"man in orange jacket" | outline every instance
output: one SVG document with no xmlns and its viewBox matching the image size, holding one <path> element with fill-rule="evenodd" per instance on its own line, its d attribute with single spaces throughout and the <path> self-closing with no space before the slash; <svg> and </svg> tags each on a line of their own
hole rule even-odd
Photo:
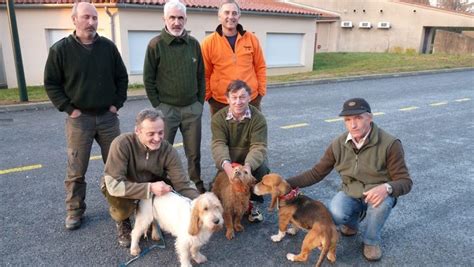
<svg viewBox="0 0 474 267">
<path fill-rule="evenodd" d="M 206 92 L 205 99 L 209 102 L 211 114 L 213 114 L 222 108 L 228 105 L 226 97 L 226 89 L 231 81 L 239 79 L 244 81 L 249 85 L 252 90 L 251 100 L 250 104 L 260 109 L 261 98 L 266 94 L 266 66 L 263 53 L 258 40 L 253 33 L 245 31 L 242 26 L 238 23 L 241 13 L 238 4 L 233 0 L 227 0 L 222 2 L 218 12 L 218 17 L 221 24 L 217 27 L 215 32 L 205 38 L 201 46 L 205 67 Z"/>
</svg>

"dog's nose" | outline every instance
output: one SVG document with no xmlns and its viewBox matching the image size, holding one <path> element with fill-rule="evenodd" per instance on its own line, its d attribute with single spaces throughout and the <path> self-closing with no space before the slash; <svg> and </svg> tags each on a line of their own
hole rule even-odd
<svg viewBox="0 0 474 267">
<path fill-rule="evenodd" d="M 221 219 L 217 218 L 213 220 L 213 223 L 217 225 L 220 224 L 220 220 Z"/>
</svg>

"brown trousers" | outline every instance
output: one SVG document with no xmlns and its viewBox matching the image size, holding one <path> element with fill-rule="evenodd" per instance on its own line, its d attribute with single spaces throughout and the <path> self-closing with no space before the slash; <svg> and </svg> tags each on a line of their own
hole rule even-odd
<svg viewBox="0 0 474 267">
<path fill-rule="evenodd" d="M 101 190 L 107 201 L 109 205 L 109 213 L 114 221 L 119 222 L 129 218 L 133 214 L 137 208 L 138 200 L 123 198 L 111 196 L 108 192 L 106 188 L 105 184 L 102 184 Z"/>
<path fill-rule="evenodd" d="M 67 172 L 65 180 L 66 198 L 66 209 L 68 215 L 80 216 L 85 212 L 86 206 L 85 202 L 86 192 L 86 186 L 85 175 L 88 167 L 93 141 L 96 140 L 100 147 L 103 162 L 105 163 L 107 158 L 111 142 L 120 134 L 120 128 L 118 116 L 110 111 L 99 115 L 83 114 L 76 118 L 67 117 L 65 130 L 67 145 Z"/>
<path fill-rule="evenodd" d="M 201 167 L 200 163 L 201 157 L 201 135 L 203 106 L 199 101 L 185 107 L 174 106 L 163 103 L 156 107 L 157 109 L 162 111 L 165 116 L 165 138 L 170 144 L 174 144 L 175 137 L 178 130 L 178 128 L 181 132 L 185 154 L 187 159 L 188 173 L 191 180 L 197 185 L 203 183 L 201 179 Z"/>
</svg>

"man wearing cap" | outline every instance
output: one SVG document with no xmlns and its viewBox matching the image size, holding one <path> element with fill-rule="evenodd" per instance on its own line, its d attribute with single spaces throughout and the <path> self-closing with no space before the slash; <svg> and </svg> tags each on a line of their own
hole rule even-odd
<svg viewBox="0 0 474 267">
<path fill-rule="evenodd" d="M 381 240 L 381 231 L 385 222 L 396 203 L 399 196 L 406 194 L 411 190 L 412 182 L 404 158 L 404 152 L 400 140 L 381 129 L 372 120 L 373 116 L 369 104 L 363 98 L 354 98 L 346 101 L 343 106 L 343 111 L 338 115 L 343 117 L 347 131 L 334 140 L 326 150 L 324 155 L 314 167 L 294 177 L 289 178 L 288 181 L 292 187 L 304 187 L 312 185 L 322 180 L 335 168 L 342 178 L 342 188 L 332 199 L 329 208 L 336 225 L 340 226 L 341 233 L 346 236 L 351 236 L 357 234 L 359 227 L 359 223 L 365 216 L 366 220 L 365 228 L 363 232 L 363 253 L 366 259 L 373 261 L 378 260 L 383 256 L 380 246 Z"/>
</svg>

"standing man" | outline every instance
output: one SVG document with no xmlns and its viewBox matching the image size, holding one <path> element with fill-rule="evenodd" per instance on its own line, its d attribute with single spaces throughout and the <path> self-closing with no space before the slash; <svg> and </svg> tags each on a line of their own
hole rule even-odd
<svg viewBox="0 0 474 267">
<path fill-rule="evenodd" d="M 238 163 L 244 166 L 248 172 L 252 174 L 260 182 L 262 177 L 270 172 L 267 161 L 267 126 L 265 117 L 256 107 L 249 105 L 251 92 L 251 88 L 243 81 L 239 80 L 235 80 L 228 85 L 226 95 L 229 105 L 220 110 L 212 116 L 211 123 L 212 140 L 211 147 L 212 155 L 219 173 L 224 171 L 229 178 L 233 177 L 233 172 L 232 163 Z M 263 221 L 263 216 L 257 207 L 256 202 L 263 202 L 263 198 L 252 193 L 251 200 L 251 209 L 248 219 L 252 222 L 259 222 Z"/>
<path fill-rule="evenodd" d="M 201 135 L 201 121 L 205 91 L 204 68 L 200 46 L 197 40 L 189 35 L 184 28 L 187 19 L 185 6 L 177 0 L 172 0 L 164 5 L 164 17 L 165 27 L 158 36 L 152 39 L 149 44 L 146 53 L 144 67 L 144 82 L 147 94 L 152 106 L 164 112 L 166 122 L 165 137 L 169 143 L 173 144 L 177 130 L 180 129 L 183 137 L 184 148 L 188 164 L 188 174 L 201 193 L 206 192 L 201 177 L 200 155 Z"/>
<path fill-rule="evenodd" d="M 319 182 L 335 168 L 342 179 L 342 189 L 333 197 L 329 208 L 336 225 L 340 226 L 341 233 L 346 236 L 351 236 L 357 234 L 359 226 L 359 219 L 366 217 L 366 228 L 363 234 L 363 254 L 366 259 L 373 261 L 379 260 L 383 255 L 380 246 L 382 229 L 392 209 L 395 205 L 399 196 L 406 194 L 411 190 L 412 182 L 404 158 L 404 152 L 400 140 L 386 132 L 373 123 L 371 109 L 368 103 L 363 98 L 354 98 L 346 101 L 343 106 L 343 110 L 339 115 L 343 117 L 347 132 L 335 139 L 327 149 L 320 161 L 311 169 L 297 176 L 287 179 L 292 187 L 305 187 Z"/>
<path fill-rule="evenodd" d="M 122 134 L 112 142 L 109 157 L 106 164 L 102 184 L 102 191 L 109 202 L 109 213 L 116 223 L 119 244 L 124 247 L 129 247 L 131 240 L 130 236 L 131 228 L 129 217 L 135 212 L 137 205 L 137 200 L 150 198 L 154 195 L 160 196 L 171 191 L 172 187 L 179 193 L 191 199 L 196 198 L 199 194 L 194 185 L 189 179 L 183 168 L 176 149 L 164 139 L 165 131 L 165 125 L 164 116 L 161 111 L 153 109 L 144 109 L 137 114 L 135 128 L 135 132 Z"/>
<path fill-rule="evenodd" d="M 224 107 L 229 104 L 226 95 L 226 88 L 231 81 L 238 79 L 242 80 L 248 84 L 252 91 L 250 104 L 261 110 L 260 104 L 262 98 L 266 93 L 266 66 L 263 53 L 258 40 L 253 33 L 245 31 L 239 23 L 241 12 L 237 3 L 232 0 L 224 0 L 221 5 L 218 12 L 218 19 L 221 24 L 217 27 L 215 32 L 205 38 L 202 44 L 202 51 L 205 64 L 206 90 L 206 99 L 209 103 L 212 115 Z"/>
<path fill-rule="evenodd" d="M 123 105 L 127 97 L 128 77 L 126 69 L 119 52 L 113 42 L 97 34 L 98 16 L 96 9 L 92 4 L 84 2 L 74 3 L 72 14 L 72 20 L 76 30 L 70 35 L 54 44 L 50 49 L 45 68 L 44 79 L 45 88 L 49 98 L 59 111 L 67 113 L 65 132 L 66 131 L 68 163 L 65 183 L 66 193 L 66 206 L 67 214 L 65 222 L 66 229 L 73 230 L 79 228 L 81 224 L 81 220 L 86 208 L 85 200 L 86 192 L 85 174 L 88 166 L 92 144 L 95 138 L 101 149 L 102 158 L 105 164 L 112 140 L 120 134 L 119 122 L 117 112 Z"/>
</svg>

